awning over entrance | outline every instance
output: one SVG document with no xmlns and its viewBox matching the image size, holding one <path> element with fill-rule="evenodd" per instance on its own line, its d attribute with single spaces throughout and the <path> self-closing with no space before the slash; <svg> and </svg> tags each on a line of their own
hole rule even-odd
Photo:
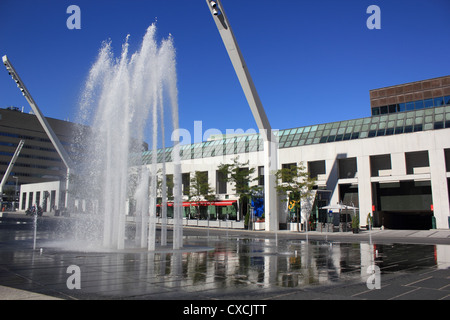
<svg viewBox="0 0 450 320">
<path fill-rule="evenodd" d="M 232 205 L 238 201 L 236 200 L 219 200 L 217 201 L 197 201 L 191 202 L 187 201 L 182 203 L 183 208 L 184 207 L 188 207 L 195 206 L 193 207 L 200 206 L 228 206 Z M 171 207 L 174 205 L 173 202 L 169 202 L 168 201 L 167 206 Z M 158 204 L 157 206 L 158 208 L 162 205 Z"/>
</svg>

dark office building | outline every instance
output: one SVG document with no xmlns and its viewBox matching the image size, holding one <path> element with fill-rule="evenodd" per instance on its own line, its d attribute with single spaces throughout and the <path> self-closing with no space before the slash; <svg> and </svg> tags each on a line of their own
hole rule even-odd
<svg viewBox="0 0 450 320">
<path fill-rule="evenodd" d="M 25 142 L 7 181 L 3 190 L 14 189 L 17 181 L 18 185 L 42 182 L 46 182 L 65 179 L 66 173 L 66 168 L 64 164 L 35 115 L 21 112 L 18 108 L 11 107 L 6 109 L 0 109 L 0 175 L 3 177 L 20 141 L 24 140 Z M 50 118 L 46 119 L 66 150 L 70 153 L 72 148 L 71 142 L 72 132 L 78 127 L 74 123 Z"/>
<path fill-rule="evenodd" d="M 374 116 L 384 114 L 389 114 L 398 112 L 416 110 L 442 106 L 450 104 L 450 76 L 445 76 L 436 78 L 402 84 L 378 89 L 370 90 L 371 114 Z"/>
</svg>

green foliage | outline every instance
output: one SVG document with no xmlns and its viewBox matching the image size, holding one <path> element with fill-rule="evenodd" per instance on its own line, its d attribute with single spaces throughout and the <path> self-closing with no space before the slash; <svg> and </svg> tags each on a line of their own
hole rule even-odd
<svg viewBox="0 0 450 320">
<path fill-rule="evenodd" d="M 369 212 L 367 216 L 366 223 L 367 225 L 372 227 L 373 225 L 373 218 L 370 212 Z"/>
<path fill-rule="evenodd" d="M 170 200 L 174 200 L 174 196 L 173 192 L 174 186 L 174 178 L 173 174 L 167 174 L 166 177 L 166 192 L 167 200 L 172 201 Z M 158 184 L 157 184 L 160 191 L 162 194 L 162 182 L 159 178 L 158 180 L 159 180 Z"/>
<path fill-rule="evenodd" d="M 353 217 L 352 222 L 352 228 L 354 229 L 358 229 L 359 227 L 359 215 L 357 214 Z"/>
<path fill-rule="evenodd" d="M 219 164 L 218 170 L 223 174 L 225 181 L 233 183 L 234 187 L 233 191 L 238 194 L 240 198 L 250 198 L 251 194 L 256 191 L 257 187 L 249 185 L 257 179 L 257 177 L 253 178 L 252 177 L 256 169 L 253 167 L 249 167 L 249 161 L 243 163 L 239 162 L 239 158 L 238 156 L 233 159 L 233 164 Z"/>
<path fill-rule="evenodd" d="M 224 179 L 227 183 L 231 182 L 234 186 L 233 190 L 239 197 L 240 202 L 239 210 L 241 215 L 245 216 L 245 224 L 248 225 L 249 216 L 248 204 L 250 200 L 253 193 L 257 192 L 260 187 L 250 184 L 257 180 L 257 177 L 251 178 L 254 174 L 256 169 L 253 167 L 249 167 L 249 161 L 245 162 L 239 162 L 239 155 L 233 159 L 233 163 L 229 164 L 220 164 L 218 168 L 222 175 Z"/>
<path fill-rule="evenodd" d="M 208 182 L 208 171 L 196 171 L 190 181 L 190 190 L 189 197 L 195 201 L 199 201 L 203 200 L 212 201 L 215 199 L 214 190 Z"/>
<path fill-rule="evenodd" d="M 302 200 L 309 197 L 315 184 L 315 179 L 311 178 L 304 165 L 301 162 L 299 165 L 295 164 L 290 165 L 276 171 L 275 174 L 277 183 L 276 188 L 279 195 L 288 195 L 288 198 L 281 200 L 284 201 L 290 201 L 289 209 L 295 208 L 297 223 L 300 221 L 300 204 Z"/>
<path fill-rule="evenodd" d="M 277 183 L 276 188 L 277 192 L 281 195 L 289 195 L 290 199 L 298 202 L 308 197 L 310 193 L 314 186 L 316 179 L 311 178 L 304 165 L 301 163 L 298 165 L 294 165 L 277 170 L 275 173 Z"/>
<path fill-rule="evenodd" d="M 250 213 L 248 210 L 245 216 L 244 223 L 245 226 L 248 226 L 249 225 L 250 217 Z"/>
<path fill-rule="evenodd" d="M 201 201 L 215 201 L 215 196 L 214 191 L 208 182 L 208 171 L 196 171 L 190 180 L 190 182 L 188 198 L 196 202 Z M 200 207 L 198 204 L 195 208 L 197 215 L 200 215 Z"/>
</svg>

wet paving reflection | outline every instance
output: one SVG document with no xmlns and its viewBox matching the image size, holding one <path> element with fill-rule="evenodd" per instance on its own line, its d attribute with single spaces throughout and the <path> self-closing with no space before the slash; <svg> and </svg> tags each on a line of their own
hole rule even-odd
<svg viewBox="0 0 450 320">
<path fill-rule="evenodd" d="M 345 243 L 329 241 L 284 240 L 276 242 L 272 239 L 232 239 L 223 242 L 219 237 L 216 241 L 209 240 L 208 244 L 215 249 L 209 252 L 187 253 L 182 255 L 182 278 L 187 279 L 204 280 L 213 278 L 224 287 L 245 285 L 294 287 L 325 283 L 360 279 L 364 281 L 368 277 L 367 268 L 375 264 L 385 273 L 402 271 L 407 272 L 426 267 L 440 267 L 447 268 L 450 246 L 440 245 L 384 244 L 354 243 Z M 198 237 L 197 239 L 190 238 L 186 239 L 186 243 L 200 243 L 205 240 Z M 444 259 L 438 261 L 438 251 Z"/>
<path fill-rule="evenodd" d="M 286 239 L 281 240 L 250 237 L 206 236 L 184 236 L 185 249 L 177 252 L 163 251 L 150 253 L 146 251 L 87 252 L 70 250 L 49 246 L 49 234 L 41 233 L 39 243 L 43 248 L 43 252 L 29 250 L 30 236 L 26 231 L 18 231 L 5 240 L 4 233 L 0 237 L 0 284 L 6 285 L 11 279 L 11 273 L 26 279 L 30 279 L 48 287 L 63 291 L 67 278 L 67 266 L 72 265 L 80 266 L 82 274 L 82 291 L 73 294 L 143 294 L 150 295 L 169 294 L 182 288 L 183 292 L 196 292 L 285 287 L 300 287 L 355 281 L 365 282 L 368 276 L 367 269 L 373 265 L 377 265 L 383 274 L 416 272 L 426 268 L 445 269 L 450 267 L 450 245 L 440 245 L 352 243 L 329 241 Z M 8 250 L 8 243 L 15 238 L 14 250 Z"/>
</svg>

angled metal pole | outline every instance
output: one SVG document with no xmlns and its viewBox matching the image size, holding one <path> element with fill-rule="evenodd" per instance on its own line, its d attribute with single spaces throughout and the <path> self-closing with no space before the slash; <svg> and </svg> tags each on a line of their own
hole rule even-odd
<svg viewBox="0 0 450 320">
<path fill-rule="evenodd" d="M 3 201 L 3 188 L 6 183 L 6 182 L 8 179 L 12 169 L 13 168 L 23 146 L 25 141 L 24 140 L 20 140 L 20 141 L 10 162 L 4 175 L 0 183 L 0 194 L 1 198 L 0 200 Z M 17 186 L 17 182 L 16 180 L 16 184 Z"/>
<path fill-rule="evenodd" d="M 5 54 L 2 58 L 3 63 L 14 81 L 16 82 L 17 86 L 20 90 L 32 109 L 34 113 L 37 117 L 44 130 L 51 141 L 56 150 L 63 161 L 67 169 L 66 180 L 66 193 L 65 206 L 67 209 L 68 203 L 68 184 L 70 171 L 73 166 L 72 162 L 68 154 L 58 138 L 45 118 L 40 110 L 23 82 L 9 60 Z"/>
<path fill-rule="evenodd" d="M 275 231 L 279 229 L 278 218 L 276 189 L 275 191 L 276 179 L 274 172 L 278 169 L 278 142 L 274 135 L 268 119 L 246 64 L 220 0 L 205 0 L 208 6 L 222 39 L 235 71 L 245 95 L 259 130 L 264 140 L 264 191 L 266 230 L 271 231 Z"/>
</svg>

